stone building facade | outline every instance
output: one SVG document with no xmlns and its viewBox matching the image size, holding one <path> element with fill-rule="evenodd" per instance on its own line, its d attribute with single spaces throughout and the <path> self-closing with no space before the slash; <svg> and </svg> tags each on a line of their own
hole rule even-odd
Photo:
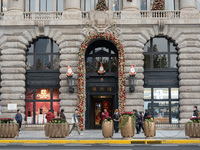
<svg viewBox="0 0 200 150">
<path fill-rule="evenodd" d="M 24 12 L 24 0 L 8 0 L 8 11 L 0 13 L 0 38 L 1 60 L 1 99 L 0 103 L 1 107 L 1 117 L 14 117 L 16 110 L 8 109 L 8 104 L 17 104 L 17 108 L 21 109 L 24 117 L 27 111 L 26 104 L 26 90 L 27 86 L 32 86 L 27 78 L 33 76 L 37 76 L 39 80 L 43 84 L 42 80 L 45 80 L 45 73 L 41 78 L 36 75 L 39 73 L 34 71 L 29 77 L 29 72 L 27 69 L 27 54 L 32 43 L 39 38 L 51 38 L 59 47 L 59 55 L 60 63 L 59 74 L 55 74 L 47 73 L 53 77 L 60 77 L 51 80 L 59 80 L 59 100 L 60 108 L 64 108 L 67 119 L 70 121 L 72 114 L 79 104 L 78 99 L 80 96 L 79 91 L 81 83 L 78 82 L 79 76 L 78 77 L 79 52 L 84 40 L 91 34 L 99 32 L 113 34 L 121 43 L 124 49 L 125 85 L 125 92 L 126 96 L 125 105 L 125 110 L 130 112 L 133 108 L 139 111 L 144 111 L 144 99 L 145 83 L 148 89 L 151 85 L 147 83 L 149 74 L 145 72 L 144 63 L 145 57 L 144 50 L 147 45 L 148 41 L 154 38 L 164 38 L 173 42 L 174 47 L 176 47 L 178 57 L 177 73 L 174 77 L 177 81 L 175 88 L 178 88 L 178 105 L 177 110 L 179 113 L 179 122 L 184 123 L 192 116 L 193 106 L 196 105 L 200 108 L 200 19 L 200 13 L 197 9 L 196 0 L 180 0 L 180 10 L 168 11 L 141 11 L 139 7 L 141 1 L 137 0 L 130 2 L 126 0 L 122 0 L 122 10 L 118 11 L 113 11 L 109 10 L 104 12 L 96 11 L 81 11 L 82 4 L 80 0 L 64 0 L 64 12 Z M 96 106 L 91 106 L 87 108 L 88 89 L 87 75 L 84 79 L 84 101 L 83 124 L 87 118 L 92 112 L 84 113 Z M 130 84 L 128 79 L 129 77 L 129 71 L 132 64 L 134 64 L 137 74 L 137 80 L 134 93 L 129 91 Z M 74 73 L 75 82 L 74 93 L 69 93 L 69 88 L 66 74 L 68 65 L 70 65 Z M 169 72 L 159 75 L 159 86 L 156 82 L 157 87 L 163 87 L 163 84 L 170 88 L 170 84 L 165 83 L 172 81 L 167 79 L 171 78 L 170 74 L 166 76 Z M 115 99 L 118 103 L 119 93 L 120 92 L 116 91 Z M 151 72 L 150 76 L 153 76 L 153 70 L 148 70 Z M 156 76 L 161 70 L 156 70 Z M 173 111 L 168 106 L 167 111 Z M 165 75 L 165 82 L 161 82 Z M 158 111 L 166 111 L 166 108 L 163 109 Z M 165 92 L 157 90 L 162 94 Z M 154 96 L 150 101 L 156 99 Z M 89 124 L 87 128 L 92 128 Z M 97 94 L 99 97 L 104 95 Z M 120 105 L 116 104 L 116 108 Z M 156 85 L 151 86 L 156 88 Z M 93 40 L 100 40 L 94 38 Z M 170 107 L 172 105 L 170 100 Z M 116 88 L 119 82 L 117 82 Z M 168 122 L 173 123 L 173 121 Z"/>
</svg>

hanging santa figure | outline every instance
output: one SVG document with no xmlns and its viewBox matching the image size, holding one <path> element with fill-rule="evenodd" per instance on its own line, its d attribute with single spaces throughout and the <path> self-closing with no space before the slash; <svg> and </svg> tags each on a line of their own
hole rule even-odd
<svg viewBox="0 0 200 150">
<path fill-rule="evenodd" d="M 105 73 L 105 72 L 102 62 L 100 64 L 100 69 L 99 67 L 98 73 L 101 75 Z"/>
<path fill-rule="evenodd" d="M 68 70 L 66 75 L 69 77 L 72 77 L 74 74 L 70 66 L 68 64 Z"/>
<path fill-rule="evenodd" d="M 131 76 L 135 76 L 136 74 L 136 72 L 134 66 L 135 65 L 131 65 L 130 71 L 129 74 Z"/>
</svg>

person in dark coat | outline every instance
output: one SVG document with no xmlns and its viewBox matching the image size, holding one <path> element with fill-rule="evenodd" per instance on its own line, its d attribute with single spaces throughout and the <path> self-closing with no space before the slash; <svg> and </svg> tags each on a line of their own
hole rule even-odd
<svg viewBox="0 0 200 150">
<path fill-rule="evenodd" d="M 198 117 L 199 117 L 199 112 L 196 105 L 195 107 L 194 105 L 193 110 L 193 116 Z"/>
<path fill-rule="evenodd" d="M 47 122 L 49 122 L 56 117 L 54 115 L 51 111 L 50 109 L 49 111 L 46 115 Z"/>
<path fill-rule="evenodd" d="M 17 111 L 17 114 L 15 115 L 15 119 L 19 125 L 19 133 L 21 134 L 21 131 L 20 130 L 21 130 L 22 118 L 21 112 L 19 108 Z"/>
<path fill-rule="evenodd" d="M 147 109 L 145 109 L 144 120 L 146 119 L 149 114 Z"/>
<path fill-rule="evenodd" d="M 136 129 L 137 133 L 135 134 L 139 134 L 140 132 L 139 127 L 140 117 L 138 113 L 137 114 L 137 110 L 133 110 L 133 114 L 135 115 L 136 119 Z"/>
<path fill-rule="evenodd" d="M 64 113 L 64 109 L 61 109 L 60 117 L 65 123 L 66 121 L 66 117 Z"/>
<path fill-rule="evenodd" d="M 114 127 L 115 133 L 118 133 L 119 129 L 119 119 L 120 115 L 118 111 L 118 109 L 115 109 L 113 120 L 114 122 Z"/>
<path fill-rule="evenodd" d="M 144 117 L 142 112 L 139 112 L 140 116 L 139 129 L 140 133 L 141 131 L 141 127 L 142 129 L 144 134 Z"/>
</svg>

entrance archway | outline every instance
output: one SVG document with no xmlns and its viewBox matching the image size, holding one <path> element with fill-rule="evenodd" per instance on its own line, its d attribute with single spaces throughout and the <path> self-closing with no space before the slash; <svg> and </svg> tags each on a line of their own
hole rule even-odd
<svg viewBox="0 0 200 150">
<path fill-rule="evenodd" d="M 115 97 L 118 97 L 118 103 L 119 111 L 122 112 L 125 110 L 125 98 L 126 100 L 125 91 L 125 74 L 124 53 L 124 49 L 121 43 L 113 34 L 103 33 L 94 33 L 90 35 L 83 41 L 79 50 L 78 57 L 79 57 L 78 68 L 78 105 L 79 111 L 82 115 L 82 118 L 80 118 L 80 128 L 81 130 L 84 129 L 84 124 L 83 126 L 84 120 L 84 116 L 86 100 L 86 91 L 87 93 L 86 86 L 86 77 L 85 61 L 86 51 L 89 46 L 95 41 L 101 41 L 99 40 L 106 41 L 107 41 L 111 43 L 111 45 L 114 45 L 118 54 L 118 95 Z"/>
</svg>

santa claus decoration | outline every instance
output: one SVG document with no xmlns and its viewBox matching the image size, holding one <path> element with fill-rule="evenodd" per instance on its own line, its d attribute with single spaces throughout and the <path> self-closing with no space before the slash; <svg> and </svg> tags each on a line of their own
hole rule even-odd
<svg viewBox="0 0 200 150">
<path fill-rule="evenodd" d="M 135 65 L 131 65 L 130 71 L 129 74 L 131 76 L 135 76 L 136 74 L 136 72 L 134 66 Z"/>
<path fill-rule="evenodd" d="M 68 64 L 68 69 L 66 74 L 68 77 L 72 77 L 74 74 L 70 66 Z"/>
<path fill-rule="evenodd" d="M 100 64 L 100 69 L 99 67 L 98 73 L 101 75 L 105 73 L 105 72 L 102 62 Z"/>
</svg>

